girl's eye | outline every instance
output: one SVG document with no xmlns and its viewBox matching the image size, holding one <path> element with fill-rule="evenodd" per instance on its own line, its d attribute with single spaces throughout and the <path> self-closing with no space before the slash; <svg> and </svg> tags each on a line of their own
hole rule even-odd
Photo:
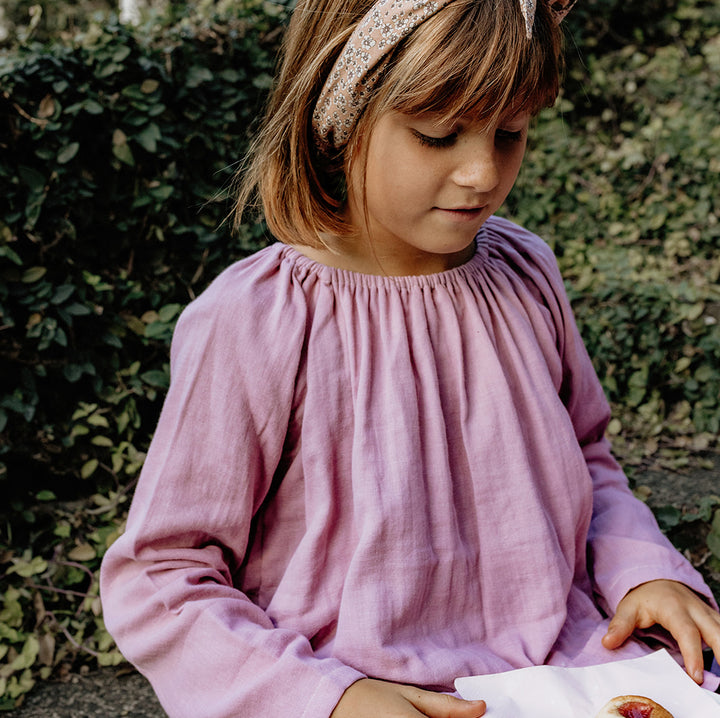
<svg viewBox="0 0 720 718">
<path fill-rule="evenodd" d="M 523 138 L 523 134 L 522 130 L 513 131 L 511 130 L 498 129 L 496 132 L 496 137 L 499 141 L 509 143 L 520 142 Z"/>
<path fill-rule="evenodd" d="M 412 132 L 416 139 L 424 146 L 434 148 L 442 148 L 449 147 L 454 143 L 457 138 L 457 133 L 455 132 L 445 136 L 439 137 L 430 136 L 423 134 L 418 131 L 413 129 Z"/>
</svg>

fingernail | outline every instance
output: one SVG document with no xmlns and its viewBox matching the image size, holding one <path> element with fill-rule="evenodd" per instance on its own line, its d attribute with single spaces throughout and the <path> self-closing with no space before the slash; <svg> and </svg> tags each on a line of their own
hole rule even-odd
<svg viewBox="0 0 720 718">
<path fill-rule="evenodd" d="M 694 672 L 693 676 L 696 682 L 700 684 L 704 681 L 704 672 L 702 669 L 698 669 L 698 670 Z"/>
</svg>

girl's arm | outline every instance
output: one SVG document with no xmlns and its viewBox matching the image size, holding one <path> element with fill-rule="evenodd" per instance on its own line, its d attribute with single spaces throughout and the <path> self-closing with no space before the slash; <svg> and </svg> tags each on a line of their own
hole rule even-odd
<svg viewBox="0 0 720 718">
<path fill-rule="evenodd" d="M 171 718 L 265 718 L 269 716 L 329 716 L 346 688 L 364 675 L 332 658 L 317 659 L 307 638 L 299 633 L 276 628 L 265 612 L 234 585 L 245 556 L 253 517 L 268 492 L 285 439 L 305 329 L 303 314 L 289 298 L 256 286 L 254 296 L 234 296 L 235 287 L 248 281 L 229 273 L 185 312 L 177 327 L 172 350 L 172 382 L 134 498 L 125 534 L 109 549 L 102 567 L 102 595 L 105 621 L 123 654 L 148 677 Z M 281 346 L 270 346 L 269 335 L 282 337 Z"/>
<path fill-rule="evenodd" d="M 648 628 L 659 623 L 671 633 L 679 645 L 689 673 L 702 683 L 702 638 L 720 655 L 720 620 L 714 598 L 699 574 L 661 532 L 650 509 L 632 494 L 625 475 L 611 453 L 610 445 L 604 435 L 610 416 L 609 407 L 577 328 L 561 282 L 558 278 L 554 282 L 562 316 L 561 344 L 565 371 L 564 400 L 573 422 L 593 483 L 593 514 L 588 537 L 591 576 L 602 608 L 614 618 L 603 642 L 606 648 L 617 648 L 637 629 Z"/>
</svg>

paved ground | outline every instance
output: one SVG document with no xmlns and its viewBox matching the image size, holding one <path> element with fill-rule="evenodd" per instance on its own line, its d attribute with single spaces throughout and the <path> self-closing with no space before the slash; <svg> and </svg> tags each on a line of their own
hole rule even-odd
<svg viewBox="0 0 720 718">
<path fill-rule="evenodd" d="M 636 485 L 644 485 L 650 488 L 651 493 L 646 501 L 653 507 L 670 505 L 690 508 L 697 507 L 699 500 L 712 495 L 720 496 L 720 458 L 715 458 L 715 469 L 690 471 L 681 473 L 671 473 L 656 471 L 647 471 L 637 476 L 635 481 Z"/>
<path fill-rule="evenodd" d="M 166 714 L 160 706 L 150 686 L 144 678 L 136 673 L 124 674 L 116 669 L 103 669 L 85 676 L 74 676 L 67 682 L 54 682 L 41 684 L 30 692 L 21 708 L 6 714 L 20 718 L 166 718 Z"/>
<path fill-rule="evenodd" d="M 167 718 L 146 680 L 136 673 L 128 673 L 126 669 L 104 669 L 86 676 L 73 676 L 67 683 L 53 682 L 39 685 L 26 698 L 21 708 L 6 714 L 21 718 Z M 720 495 L 720 457 L 713 470 L 697 471 L 681 474 L 658 472 L 646 472 L 636 477 L 636 484 L 648 486 L 651 491 L 648 501 L 653 506 L 669 505 L 695 507 L 699 500 L 709 495 Z"/>
</svg>

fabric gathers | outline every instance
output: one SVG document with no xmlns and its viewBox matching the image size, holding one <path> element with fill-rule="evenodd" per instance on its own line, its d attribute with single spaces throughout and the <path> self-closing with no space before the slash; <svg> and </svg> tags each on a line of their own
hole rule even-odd
<svg viewBox="0 0 720 718">
<path fill-rule="evenodd" d="M 101 571 L 105 620 L 123 653 L 149 678 L 170 718 L 263 718 L 282 715 L 328 717 L 347 686 L 364 675 L 452 692 L 454 678 L 541 664 L 580 666 L 642 655 L 652 650 L 638 639 L 611 653 L 601 646 L 607 618 L 628 590 L 651 579 L 672 578 L 713 600 L 701 577 L 661 534 L 647 506 L 634 498 L 604 436 L 610 412 L 575 324 L 553 253 L 539 238 L 503 219 L 491 218 L 479 233 L 475 255 L 462 266 L 435 275 L 396 277 L 363 275 L 319 265 L 289 246 L 276 244 L 228 268 L 180 317 L 172 347 L 171 384 L 124 533 L 108 551 Z"/>
</svg>

